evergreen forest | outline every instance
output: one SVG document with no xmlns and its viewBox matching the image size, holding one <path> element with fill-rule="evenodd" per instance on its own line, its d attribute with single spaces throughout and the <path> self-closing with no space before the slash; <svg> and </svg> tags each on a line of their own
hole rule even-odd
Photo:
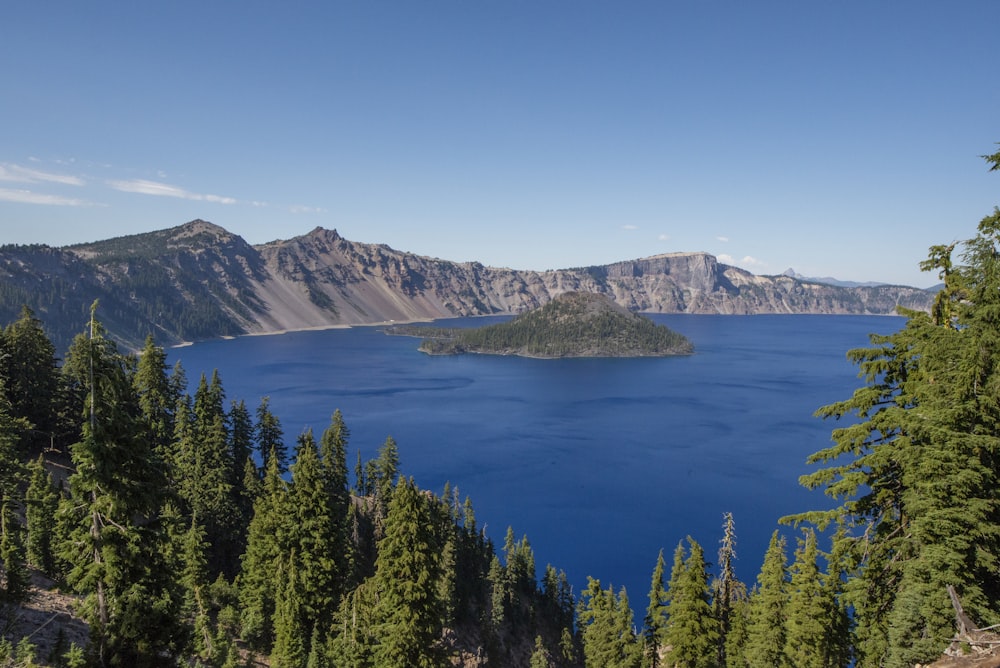
<svg viewBox="0 0 1000 668">
<path fill-rule="evenodd" d="M 720 518 L 719 547 L 710 552 L 689 537 L 651 557 L 650 591 L 641 599 L 593 577 L 576 593 L 557 566 L 537 567 L 529 540 L 508 528 L 502 545 L 493 543 L 456 486 L 430 492 L 404 474 L 399 446 L 388 436 L 369 461 L 356 449 L 352 465 L 349 422 L 335 407 L 324 431 L 287 435 L 265 396 L 250 404 L 227 396 L 218 373 L 189 380 L 180 364 L 168 368 L 165 351 L 150 337 L 139 355 L 121 351 L 103 329 L 97 302 L 61 357 L 27 305 L 0 336 L 0 663 L 23 666 L 272 666 L 286 668 L 416 668 L 440 666 L 506 666 L 578 668 L 774 668 L 907 667 L 934 661 L 946 650 L 973 652 L 977 646 L 966 621 L 985 627 L 1000 620 L 1000 211 L 995 208 L 967 241 L 932 247 L 921 268 L 938 273 L 944 284 L 930 312 L 908 312 L 905 327 L 847 355 L 859 368 L 860 387 L 848 398 L 818 410 L 817 416 L 835 421 L 831 444 L 808 458 L 814 469 L 800 481 L 836 501 L 837 507 L 781 518 L 786 531 L 775 531 L 753 582 L 736 577 L 737 529 L 731 513 Z M 40 646 L 21 614 L 42 588 L 72 593 L 73 615 L 86 623 L 87 639 Z M 1000 170 L 999 153 L 986 157 L 993 170 Z M 957 617 L 950 591 L 965 609 Z"/>
</svg>

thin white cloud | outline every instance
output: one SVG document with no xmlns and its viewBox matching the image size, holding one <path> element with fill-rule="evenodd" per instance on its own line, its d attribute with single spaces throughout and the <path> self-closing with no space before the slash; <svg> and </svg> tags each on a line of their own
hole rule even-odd
<svg viewBox="0 0 1000 668">
<path fill-rule="evenodd" d="M 81 186 L 85 184 L 81 178 L 70 175 L 50 173 L 10 163 L 0 164 L 0 181 L 20 183 L 37 183 L 42 182 L 57 183 L 67 185 Z"/>
<path fill-rule="evenodd" d="M 194 193 L 175 186 L 159 182 L 140 179 L 119 181 L 109 181 L 108 185 L 112 188 L 123 192 L 170 197 L 189 200 L 210 202 L 229 205 L 238 203 L 236 199 L 217 195 Z"/>
<path fill-rule="evenodd" d="M 289 211 L 293 214 L 304 214 L 325 213 L 326 209 L 319 207 L 314 207 L 302 205 L 289 205 Z"/>
<path fill-rule="evenodd" d="M 622 225 L 622 229 L 626 231 L 634 231 L 639 229 L 638 226 L 631 224 L 624 224 L 626 225 Z"/>
<path fill-rule="evenodd" d="M 746 269 L 758 267 L 763 267 L 767 266 L 767 263 L 760 260 L 749 255 L 744 256 L 741 260 L 737 260 L 732 256 L 728 254 L 720 254 L 716 256 L 718 261 L 723 264 L 740 267 Z"/>
<path fill-rule="evenodd" d="M 666 241 L 670 240 L 670 235 L 666 234 L 661 234 L 657 237 L 659 241 Z"/>
<path fill-rule="evenodd" d="M 716 236 L 717 240 L 724 243 L 729 242 L 729 237 L 725 236 Z"/>
<path fill-rule="evenodd" d="M 61 206 L 98 206 L 95 204 L 85 200 L 35 192 L 28 190 L 20 190 L 0 188 L 0 201 L 20 203 Z"/>
</svg>

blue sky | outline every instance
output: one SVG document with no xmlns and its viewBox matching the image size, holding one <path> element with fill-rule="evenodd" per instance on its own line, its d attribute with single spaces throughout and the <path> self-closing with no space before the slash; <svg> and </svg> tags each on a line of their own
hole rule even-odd
<svg viewBox="0 0 1000 668">
<path fill-rule="evenodd" d="M 255 243 L 305 234 L 314 227 L 336 228 L 346 238 L 457 261 L 538 270 L 598 264 L 674 251 L 706 251 L 755 273 L 774 274 L 791 267 L 802 274 L 930 286 L 937 278 L 916 268 L 930 245 L 973 237 L 978 221 L 1000 203 L 1000 178 L 980 159 L 1000 142 L 1000 72 L 995 51 L 1000 2 L 906 2 L 483 0 L 353 0 L 341 2 L 74 2 L 7 2 L 0 25 L 0 243 L 69 244 L 161 229 L 203 217 Z"/>
</svg>

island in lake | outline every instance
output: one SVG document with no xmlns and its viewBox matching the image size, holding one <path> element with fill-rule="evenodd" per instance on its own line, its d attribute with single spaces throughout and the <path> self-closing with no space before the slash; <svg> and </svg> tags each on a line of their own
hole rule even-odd
<svg viewBox="0 0 1000 668">
<path fill-rule="evenodd" d="M 423 337 L 419 349 L 423 352 L 436 355 L 472 353 L 550 358 L 583 357 L 631 357 L 684 355 L 693 353 L 693 346 L 686 337 L 641 315 L 629 311 L 606 296 L 592 293 L 570 292 L 556 297 L 547 304 L 518 316 L 511 321 L 472 329 L 419 326 L 397 326 L 385 330 L 389 334 Z"/>
</svg>

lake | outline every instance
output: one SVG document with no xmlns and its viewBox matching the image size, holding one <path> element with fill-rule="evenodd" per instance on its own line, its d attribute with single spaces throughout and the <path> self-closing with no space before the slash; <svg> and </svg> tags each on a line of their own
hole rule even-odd
<svg viewBox="0 0 1000 668">
<path fill-rule="evenodd" d="M 861 382 L 845 351 L 868 345 L 868 333 L 892 333 L 904 324 L 903 318 L 878 316 L 741 316 L 655 315 L 651 318 L 686 335 L 697 349 L 693 356 L 668 358 L 547 360 L 477 355 L 432 358 L 417 351 L 418 339 L 387 336 L 376 326 L 301 332 L 205 342 L 169 351 L 170 363 L 180 359 L 193 390 L 200 375 L 218 368 L 228 399 L 244 399 L 252 412 L 265 394 L 281 421 L 290 452 L 299 433 L 310 427 L 318 437 L 339 407 L 351 432 L 348 463 L 352 472 L 358 449 L 368 461 L 389 434 L 398 442 L 402 471 L 421 487 L 440 493 L 447 480 L 472 500 L 478 522 L 501 547 L 508 525 L 534 548 L 539 576 L 548 562 L 565 571 L 578 593 L 590 576 L 627 589 L 633 608 L 644 610 L 657 552 L 663 548 L 668 567 L 676 544 L 690 534 L 702 545 L 710 562 L 718 551 L 724 512 L 733 512 L 737 531 L 737 573 L 747 584 L 754 581 L 779 516 L 831 504 L 821 493 L 806 491 L 797 484 L 808 455 L 830 444 L 832 423 L 812 417 L 817 407 L 849 397 Z M 477 326 L 506 319 L 493 317 L 436 321 L 447 326 Z M 781 526 L 793 547 L 795 532 Z"/>
</svg>

